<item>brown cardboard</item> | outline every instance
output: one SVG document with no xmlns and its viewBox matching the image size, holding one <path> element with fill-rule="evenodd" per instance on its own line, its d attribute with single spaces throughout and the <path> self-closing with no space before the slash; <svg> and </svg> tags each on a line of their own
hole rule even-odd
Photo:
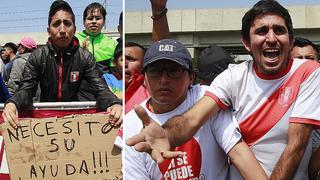
<svg viewBox="0 0 320 180">
<path fill-rule="evenodd" d="M 20 121 L 21 127 L 15 130 L 6 122 L 2 127 L 4 140 L 6 148 L 10 175 L 11 180 L 36 180 L 40 179 L 53 180 L 99 180 L 108 180 L 119 179 L 122 177 L 121 170 L 121 151 L 113 145 L 118 129 L 111 128 L 108 124 L 108 115 L 102 114 L 94 114 L 92 115 L 79 115 L 62 118 L 28 119 Z"/>
</svg>

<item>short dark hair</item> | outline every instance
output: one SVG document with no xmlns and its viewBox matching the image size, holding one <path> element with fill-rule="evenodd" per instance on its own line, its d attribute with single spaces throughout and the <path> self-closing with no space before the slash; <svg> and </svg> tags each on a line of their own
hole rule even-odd
<svg viewBox="0 0 320 180">
<path fill-rule="evenodd" d="M 12 50 L 14 53 L 15 55 L 17 52 L 17 47 L 14 43 L 10 42 L 6 43 L 3 47 L 3 48 L 7 47 L 11 49 L 12 49 Z"/>
<path fill-rule="evenodd" d="M 145 48 L 141 45 L 137 43 L 133 42 L 125 42 L 125 47 L 138 47 L 142 50 L 143 54 L 144 55 L 147 49 Z"/>
<path fill-rule="evenodd" d="M 96 2 L 89 4 L 85 9 L 83 13 L 83 22 L 85 21 L 88 14 L 90 10 L 98 9 L 100 12 L 104 20 L 106 19 L 106 14 L 107 14 L 106 10 L 100 3 Z"/>
<path fill-rule="evenodd" d="M 304 47 L 309 45 L 316 51 L 317 55 L 317 60 L 319 57 L 319 51 L 317 46 L 311 41 L 305 38 L 299 37 L 295 37 L 293 45 L 292 49 L 293 48 L 297 46 L 298 47 Z"/>
<path fill-rule="evenodd" d="M 243 39 L 243 40 L 250 41 L 250 39 L 249 32 L 250 34 L 250 29 L 256 17 L 262 16 L 268 14 L 275 14 L 283 18 L 285 21 L 286 26 L 288 30 L 290 40 L 293 40 L 293 27 L 291 18 L 289 13 L 287 9 L 280 5 L 277 1 L 273 0 L 261 0 L 255 4 L 249 11 L 245 13 L 244 17 L 242 19 L 242 26 L 241 35 Z"/>
<path fill-rule="evenodd" d="M 70 13 L 72 18 L 72 20 L 75 26 L 75 16 L 71 7 L 66 1 L 61 0 L 57 0 L 55 1 L 51 4 L 49 13 L 48 22 L 49 27 L 52 20 L 53 15 L 54 16 L 57 11 L 62 10 L 63 10 Z"/>
<path fill-rule="evenodd" d="M 114 51 L 114 57 L 113 58 L 115 62 L 119 57 L 120 56 L 121 56 L 123 51 L 122 48 L 122 44 L 118 43 Z"/>
</svg>

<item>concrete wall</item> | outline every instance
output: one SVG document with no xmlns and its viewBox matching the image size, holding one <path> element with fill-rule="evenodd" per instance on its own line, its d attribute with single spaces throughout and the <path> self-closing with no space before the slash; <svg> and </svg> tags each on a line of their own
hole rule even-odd
<svg viewBox="0 0 320 180">
<path fill-rule="evenodd" d="M 190 48 L 195 48 L 195 54 L 199 48 L 200 49 L 214 43 L 219 45 L 225 48 L 229 51 L 235 54 L 247 54 L 242 45 L 240 36 L 241 24 L 241 20 L 244 14 L 249 8 L 221 8 L 219 9 L 198 9 L 168 10 L 168 21 L 172 38 L 174 38 L 183 43 Z M 294 31 L 295 35 L 308 38 L 320 46 L 320 5 L 315 5 L 313 6 L 291 6 L 285 7 L 288 9 L 293 21 Z M 151 44 L 152 21 L 150 11 L 141 11 L 139 12 L 126 12 L 125 17 L 125 21 L 126 41 L 133 41 L 141 44 L 147 46 Z"/>
</svg>

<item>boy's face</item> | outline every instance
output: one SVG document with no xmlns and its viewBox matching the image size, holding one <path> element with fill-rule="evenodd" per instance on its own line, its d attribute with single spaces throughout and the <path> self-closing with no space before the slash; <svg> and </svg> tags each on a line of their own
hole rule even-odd
<svg viewBox="0 0 320 180">
<path fill-rule="evenodd" d="M 252 55 L 257 66 L 258 72 L 267 75 L 273 75 L 278 73 L 285 69 L 288 61 L 289 52 L 292 46 L 292 41 L 289 37 L 288 30 L 286 26 L 285 21 L 282 17 L 274 14 L 268 14 L 256 17 L 250 29 L 249 38 L 250 36 L 250 42 L 243 40 L 243 43 L 245 47 Z"/>
<path fill-rule="evenodd" d="M 91 9 L 93 10 L 89 10 L 84 22 L 85 29 L 87 33 L 94 36 L 100 33 L 105 23 L 105 21 L 99 10 L 100 9 Z"/>
<path fill-rule="evenodd" d="M 67 47 L 71 42 L 76 31 L 76 28 L 72 20 L 72 16 L 70 13 L 63 10 L 59 10 L 52 16 L 52 20 L 47 30 L 49 35 L 50 36 L 52 40 L 54 45 L 61 49 L 63 49 Z"/>
</svg>

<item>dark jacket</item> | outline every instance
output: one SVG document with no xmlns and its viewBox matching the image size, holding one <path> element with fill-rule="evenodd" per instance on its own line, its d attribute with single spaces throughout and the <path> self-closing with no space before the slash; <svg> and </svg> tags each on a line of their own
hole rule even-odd
<svg viewBox="0 0 320 180">
<path fill-rule="evenodd" d="M 36 93 L 38 81 L 40 84 L 41 91 L 40 100 L 42 102 L 58 102 L 79 101 L 78 96 L 79 88 L 82 80 L 86 80 L 88 83 L 88 88 L 95 96 L 98 108 L 103 110 L 114 104 L 121 104 L 121 102 L 109 89 L 105 83 L 101 80 L 101 72 L 96 68 L 95 61 L 90 52 L 79 47 L 79 43 L 76 37 L 66 50 L 62 52 L 58 52 L 53 46 L 50 39 L 45 46 L 37 49 L 31 55 L 25 66 L 23 73 L 23 77 L 19 86 L 18 92 L 10 99 L 7 101 L 15 103 L 19 110 L 32 106 L 32 98 Z"/>
</svg>

